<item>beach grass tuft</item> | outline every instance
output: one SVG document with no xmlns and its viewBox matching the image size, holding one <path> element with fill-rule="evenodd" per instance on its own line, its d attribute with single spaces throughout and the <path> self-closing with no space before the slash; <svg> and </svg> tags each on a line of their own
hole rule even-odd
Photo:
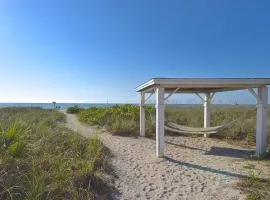
<svg viewBox="0 0 270 200">
<path fill-rule="evenodd" d="M 270 191 L 270 181 L 269 179 L 265 179 L 259 178 L 259 174 L 254 171 L 253 169 L 249 169 L 249 173 L 248 177 L 237 182 L 237 187 L 246 193 L 247 195 L 245 199 L 248 200 L 267 200 L 269 199 Z"/>
</svg>

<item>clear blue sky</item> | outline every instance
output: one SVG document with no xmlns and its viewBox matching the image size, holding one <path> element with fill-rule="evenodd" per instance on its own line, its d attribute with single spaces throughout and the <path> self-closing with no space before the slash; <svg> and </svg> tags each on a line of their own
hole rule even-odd
<svg viewBox="0 0 270 200">
<path fill-rule="evenodd" d="M 174 0 L 163 1 L 155 0 L 94 0 L 0 0 L 0 102 L 105 102 L 108 96 L 110 102 L 138 102 L 138 95 L 133 88 L 152 77 L 270 77 L 270 0 L 264 0 Z M 255 103 L 254 98 L 247 92 L 218 94 L 214 101 L 218 103 L 230 103 L 236 100 L 240 103 Z M 184 95 L 177 99 L 183 103 L 196 103 L 200 101 L 196 96 Z"/>
</svg>

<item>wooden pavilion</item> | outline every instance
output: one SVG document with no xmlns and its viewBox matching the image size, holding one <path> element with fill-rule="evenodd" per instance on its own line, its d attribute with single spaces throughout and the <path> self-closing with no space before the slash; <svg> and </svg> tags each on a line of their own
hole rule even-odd
<svg viewBox="0 0 270 200">
<path fill-rule="evenodd" d="M 174 94 L 183 93 L 195 93 L 200 99 L 201 97 L 204 107 L 204 128 L 210 127 L 210 109 L 211 101 L 215 93 L 219 92 L 239 90 L 248 90 L 257 100 L 257 111 L 256 134 L 256 154 L 261 155 L 265 153 L 267 148 L 266 140 L 267 134 L 267 117 L 268 95 L 268 90 L 267 85 L 270 85 L 270 78 L 154 78 L 137 87 L 136 91 L 140 93 L 140 136 L 145 136 L 145 115 L 144 106 L 146 101 L 155 93 L 156 97 L 156 154 L 159 158 L 164 156 L 164 112 L 165 108 L 164 101 L 166 100 Z M 145 99 L 147 93 L 151 94 Z"/>
</svg>

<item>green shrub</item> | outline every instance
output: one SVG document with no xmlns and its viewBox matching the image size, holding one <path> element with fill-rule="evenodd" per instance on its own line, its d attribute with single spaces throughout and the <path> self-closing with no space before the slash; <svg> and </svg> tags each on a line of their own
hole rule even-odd
<svg viewBox="0 0 270 200">
<path fill-rule="evenodd" d="M 95 107 L 84 110 L 79 113 L 78 117 L 81 122 L 93 125 L 103 126 L 107 128 L 112 134 L 125 136 L 138 136 L 139 132 L 139 107 L 134 105 L 117 105 L 112 107 L 106 108 L 95 108 Z M 152 130 L 154 126 L 151 119 L 153 114 L 154 109 L 150 107 L 146 107 L 146 135 L 153 136 Z"/>
<path fill-rule="evenodd" d="M 79 112 L 83 109 L 76 105 L 68 108 L 67 109 L 67 113 L 74 114 L 80 113 Z"/>
</svg>

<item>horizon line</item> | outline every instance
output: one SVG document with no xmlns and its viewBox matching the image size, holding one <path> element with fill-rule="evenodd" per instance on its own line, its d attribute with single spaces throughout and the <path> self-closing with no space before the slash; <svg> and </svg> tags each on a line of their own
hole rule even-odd
<svg viewBox="0 0 270 200">
<path fill-rule="evenodd" d="M 115 102 L 56 102 L 56 104 L 140 104 L 135 102 L 131 103 Z M 0 102 L 0 104 L 51 104 L 54 102 Z M 238 104 L 230 103 L 211 103 L 211 105 L 256 105 L 256 103 L 237 103 Z M 202 103 L 168 103 L 165 105 L 202 105 Z M 145 103 L 148 104 L 154 105 L 156 103 Z"/>
</svg>

